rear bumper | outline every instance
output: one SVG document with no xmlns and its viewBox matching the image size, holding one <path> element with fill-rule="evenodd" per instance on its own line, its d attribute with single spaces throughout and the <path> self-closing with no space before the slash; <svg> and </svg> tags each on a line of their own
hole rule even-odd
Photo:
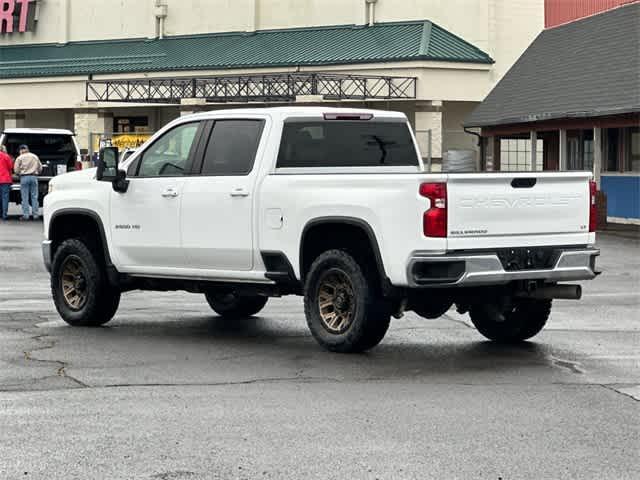
<svg viewBox="0 0 640 480">
<path fill-rule="evenodd" d="M 599 249 L 591 248 L 558 250 L 557 256 L 552 267 L 543 269 L 505 270 L 497 253 L 490 252 L 435 255 L 427 253 L 416 252 L 411 259 L 408 266 L 408 278 L 411 287 L 467 286 L 492 285 L 504 284 L 518 280 L 544 280 L 548 282 L 557 282 L 587 280 L 595 278 L 598 274 L 595 267 L 595 259 L 600 253 Z"/>
<path fill-rule="evenodd" d="M 48 185 L 50 181 L 53 177 L 38 177 L 38 188 L 40 196 L 43 197 L 48 193 Z M 10 197 L 11 201 L 15 203 L 19 203 L 21 196 L 21 186 L 19 182 L 17 182 L 12 184 L 10 191 Z"/>
</svg>

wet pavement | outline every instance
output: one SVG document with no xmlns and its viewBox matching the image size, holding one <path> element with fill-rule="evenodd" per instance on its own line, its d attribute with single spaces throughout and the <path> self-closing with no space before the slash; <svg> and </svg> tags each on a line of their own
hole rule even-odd
<svg viewBox="0 0 640 480">
<path fill-rule="evenodd" d="M 530 342 L 508 347 L 488 343 L 472 328 L 468 318 L 451 311 L 439 320 L 423 320 L 410 313 L 394 322 L 381 346 L 364 355 L 338 355 L 325 352 L 312 340 L 305 323 L 300 298 L 272 299 L 259 317 L 235 322 L 225 321 L 212 313 L 201 295 L 182 293 L 125 293 L 117 317 L 102 329 L 69 328 L 55 313 L 39 251 L 42 223 L 0 223 L 0 478 L 56 479 L 362 478 L 561 479 L 640 479 L 640 241 L 632 235 L 602 234 L 598 240 L 603 252 L 598 265 L 606 272 L 595 281 L 584 283 L 584 299 L 578 302 L 556 301 L 548 327 Z"/>
</svg>

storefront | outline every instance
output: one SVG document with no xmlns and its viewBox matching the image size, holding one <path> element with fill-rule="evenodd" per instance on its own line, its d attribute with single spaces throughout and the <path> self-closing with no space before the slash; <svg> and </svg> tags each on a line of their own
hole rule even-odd
<svg viewBox="0 0 640 480">
<path fill-rule="evenodd" d="M 543 27 L 543 0 L 532 0 L 526 8 L 513 9 L 503 2 L 471 0 L 407 2 L 403 0 L 234 0 L 123 0 L 107 9 L 101 0 L 34 0 L 17 2 L 28 10 L 24 26 L 21 19 L 25 10 L 16 9 L 1 25 L 0 44 L 0 127 L 55 127 L 75 130 L 81 148 L 90 154 L 106 136 L 132 147 L 177 116 L 195 111 L 251 105 L 276 105 L 284 103 L 359 106 L 404 111 L 414 127 L 424 155 L 431 155 L 435 166 L 446 150 L 477 150 L 477 138 L 464 132 L 462 122 Z"/>
<path fill-rule="evenodd" d="M 466 120 L 467 127 L 476 127 L 483 137 L 482 165 L 487 170 L 502 171 L 591 170 L 602 192 L 603 209 L 605 201 L 608 221 L 626 223 L 640 223 L 640 65 L 637 58 L 640 47 L 640 32 L 637 21 L 640 16 L 640 2 L 634 2 L 609 11 L 546 30 L 535 40 L 508 74 L 502 79 L 485 100 Z"/>
</svg>

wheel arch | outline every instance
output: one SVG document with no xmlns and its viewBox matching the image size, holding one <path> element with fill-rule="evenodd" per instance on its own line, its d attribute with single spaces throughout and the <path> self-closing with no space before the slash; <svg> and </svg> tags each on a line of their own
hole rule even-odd
<svg viewBox="0 0 640 480">
<path fill-rule="evenodd" d="M 107 267 L 112 267 L 113 265 L 108 246 L 105 229 L 102 221 L 99 215 L 93 210 L 78 208 L 66 208 L 54 212 L 50 218 L 47 237 L 51 242 L 51 251 L 53 255 L 62 241 L 71 238 L 78 238 L 83 231 L 82 227 L 91 229 L 90 232 L 99 243 L 99 247 L 103 254 L 103 259 Z M 76 226 L 81 228 L 76 230 Z"/>
<path fill-rule="evenodd" d="M 390 282 L 386 274 L 379 244 L 374 230 L 368 222 L 360 218 L 344 216 L 327 216 L 315 218 L 307 222 L 302 232 L 299 249 L 299 255 L 300 281 L 304 282 L 308 269 L 316 256 L 313 248 L 309 249 L 308 240 L 312 238 L 315 232 L 319 232 L 332 227 L 345 228 L 349 229 L 353 232 L 360 232 L 367 239 L 381 283 L 384 288 L 390 286 Z M 328 244 L 326 250 L 331 248 L 331 244 Z"/>
</svg>

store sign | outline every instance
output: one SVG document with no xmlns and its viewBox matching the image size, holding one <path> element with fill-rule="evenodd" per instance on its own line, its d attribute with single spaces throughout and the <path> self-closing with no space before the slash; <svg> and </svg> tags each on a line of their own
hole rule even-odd
<svg viewBox="0 0 640 480">
<path fill-rule="evenodd" d="M 0 0 L 0 34 L 10 34 L 18 32 L 22 33 L 33 30 L 35 23 L 35 0 Z"/>
</svg>

